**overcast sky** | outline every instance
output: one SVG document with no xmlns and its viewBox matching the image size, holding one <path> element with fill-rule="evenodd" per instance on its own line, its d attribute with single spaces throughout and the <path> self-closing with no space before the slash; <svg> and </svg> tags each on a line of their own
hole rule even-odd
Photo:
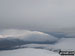
<svg viewBox="0 0 75 56">
<path fill-rule="evenodd" d="M 0 0 L 0 29 L 12 29 L 10 28 L 15 29 L 15 28 L 20 29 L 24 29 L 33 30 L 48 31 L 53 30 L 51 31 L 55 30 L 59 30 L 62 29 L 73 28 L 71 29 L 75 28 L 75 0 Z"/>
</svg>

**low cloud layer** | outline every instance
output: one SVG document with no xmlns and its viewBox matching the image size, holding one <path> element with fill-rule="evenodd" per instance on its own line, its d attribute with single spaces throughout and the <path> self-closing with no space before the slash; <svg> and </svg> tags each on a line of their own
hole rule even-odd
<svg viewBox="0 0 75 56">
<path fill-rule="evenodd" d="M 8 29 L 0 31 L 0 50 L 10 50 L 8 49 L 12 50 L 10 49 L 22 48 L 26 47 L 27 48 L 37 48 L 50 49 L 52 48 L 57 49 L 74 49 L 75 51 L 75 45 L 74 44 L 75 40 L 74 33 L 66 33 L 60 32 L 62 33 L 54 32 L 56 33 L 52 32 L 54 33 L 50 32 L 52 33 L 46 33 L 38 31 L 23 30 L 17 29 L 9 29 L 7 30 Z"/>
<path fill-rule="evenodd" d="M 4 49 L 13 48 L 13 47 L 22 45 L 27 44 L 33 43 L 42 44 L 50 44 L 54 43 L 59 39 L 51 35 L 41 32 L 36 31 L 22 30 L 11 29 L 9 30 L 4 30 L 1 32 L 0 33 L 0 49 Z"/>
</svg>

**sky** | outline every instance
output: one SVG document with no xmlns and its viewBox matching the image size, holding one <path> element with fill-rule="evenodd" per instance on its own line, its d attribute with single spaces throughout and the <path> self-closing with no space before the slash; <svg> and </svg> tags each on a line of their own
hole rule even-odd
<svg viewBox="0 0 75 56">
<path fill-rule="evenodd" d="M 64 31 L 73 31 L 75 30 L 71 30 L 75 28 L 75 21 L 74 23 L 75 19 L 75 9 L 74 4 L 75 6 L 75 0 L 0 0 L 0 27 L 1 31 L 3 29 L 23 29 L 32 30 L 43 31 L 47 32 L 54 31 L 61 31 L 59 32 Z"/>
</svg>

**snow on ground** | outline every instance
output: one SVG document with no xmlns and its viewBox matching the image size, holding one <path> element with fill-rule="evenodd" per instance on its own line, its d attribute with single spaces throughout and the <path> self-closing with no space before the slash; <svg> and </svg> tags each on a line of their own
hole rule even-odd
<svg viewBox="0 0 75 56">
<path fill-rule="evenodd" d="M 0 51 L 0 56 L 60 56 L 60 55 L 54 52 L 46 50 L 40 49 L 29 48 L 25 48 L 23 49 L 12 50 L 6 51 Z"/>
<path fill-rule="evenodd" d="M 60 49 L 63 50 L 75 50 L 75 38 L 63 38 L 57 43 L 56 43 L 54 48 Z"/>
</svg>

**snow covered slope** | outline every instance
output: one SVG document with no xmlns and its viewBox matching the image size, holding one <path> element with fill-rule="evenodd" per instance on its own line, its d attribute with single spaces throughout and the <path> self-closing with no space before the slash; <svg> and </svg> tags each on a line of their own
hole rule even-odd
<svg viewBox="0 0 75 56">
<path fill-rule="evenodd" d="M 12 50 L 6 51 L 2 51 L 0 52 L 0 56 L 60 56 L 60 55 L 51 51 L 40 49 L 27 48 L 25 48 L 23 49 Z"/>
</svg>

